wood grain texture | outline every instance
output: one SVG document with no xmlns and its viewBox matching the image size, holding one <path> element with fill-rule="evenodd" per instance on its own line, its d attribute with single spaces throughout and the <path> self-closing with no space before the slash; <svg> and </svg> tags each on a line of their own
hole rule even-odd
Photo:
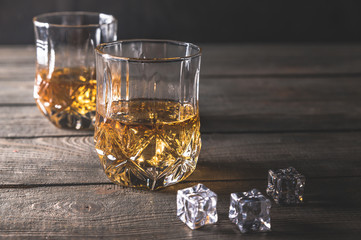
<svg viewBox="0 0 361 240">
<path fill-rule="evenodd" d="M 200 89 L 200 110 L 203 130 L 207 132 L 217 131 L 224 132 L 238 132 L 287 131 L 304 131 L 337 129 L 341 130 L 360 129 L 361 105 L 361 78 L 297 78 L 288 77 L 284 78 L 238 78 L 202 79 Z"/>
<path fill-rule="evenodd" d="M 200 109 L 203 146 L 196 171 L 184 182 L 156 192 L 152 192 L 119 187 L 110 183 L 104 173 L 94 150 L 92 131 L 69 131 L 57 129 L 43 117 L 35 105 L 32 96 L 35 60 L 35 52 L 32 46 L 16 47 L 0 46 L 0 237 L 43 239 L 95 238 L 134 239 L 271 239 L 358 239 L 361 233 L 361 194 L 359 190 L 361 185 L 361 45 L 204 45 L 200 86 Z M 272 232 L 264 234 L 241 234 L 228 219 L 229 196 L 231 192 L 245 191 L 255 187 L 265 193 L 267 170 L 293 166 L 306 176 L 306 202 L 302 206 L 284 207 L 272 205 Z M 218 194 L 219 224 L 192 231 L 176 218 L 176 190 L 191 186 L 201 181 Z"/>
<path fill-rule="evenodd" d="M 35 107 L 35 102 L 33 96 L 33 92 L 34 82 L 32 81 L 0 81 L 0 105 L 2 106 L 25 105 L 34 105 Z"/>
<path fill-rule="evenodd" d="M 341 74 L 360 73 L 359 67 L 361 62 L 361 47 L 359 44 L 337 45 L 314 44 L 304 45 L 270 44 L 266 45 L 262 44 L 246 45 L 222 44 L 224 45 L 201 45 L 203 52 L 201 74 L 208 75 L 228 76 L 229 75 L 258 75 L 265 76 L 269 75 L 310 74 L 314 75 L 323 74 Z"/>
<path fill-rule="evenodd" d="M 18 137 L 26 137 L 49 136 L 78 136 L 83 135 L 88 136 L 93 135 L 93 131 L 83 131 L 67 130 L 59 129 L 52 125 L 41 113 L 36 106 L 31 105 L 29 106 L 8 106 L 0 107 L 0 136 L 9 138 Z"/>
<path fill-rule="evenodd" d="M 339 177 L 346 176 L 361 177 L 361 132 L 349 133 L 308 133 L 270 134 L 205 134 L 201 136 L 203 144 L 198 164 L 196 171 L 187 179 L 192 182 L 211 180 L 235 180 L 266 179 L 268 169 L 275 169 L 293 166 L 307 177 Z M 92 137 L 60 137 L 56 138 L 10 139 L 0 139 L 0 184 L 12 185 L 43 184 L 76 184 L 105 183 L 109 182 L 102 169 L 95 151 Z"/>
<path fill-rule="evenodd" d="M 35 74 L 35 64 L 36 60 L 35 55 L 35 48 L 32 46 L 0 46 L 0 81 L 28 81 L 33 82 Z M 4 86 L 6 84 L 0 83 L 0 86 Z"/>
<path fill-rule="evenodd" d="M 294 131 L 361 130 L 361 77 L 343 78 L 338 77 L 332 78 L 300 78 L 296 77 L 276 78 L 211 78 L 203 77 L 200 86 L 200 105 L 201 125 L 203 133 L 226 132 L 270 132 L 279 131 L 283 132 Z M 0 126 L 4 126 L 0 132 L 0 137 L 47 136 L 83 134 L 85 132 L 72 132 L 59 130 L 52 126 L 40 113 L 36 107 L 32 95 L 32 83 L 25 81 L 3 81 L 4 86 L 0 90 Z"/>
<path fill-rule="evenodd" d="M 0 66 L 3 66 L 7 64 L 20 64 L 22 65 L 35 64 L 35 47 L 32 45 L 0 45 Z"/>
<path fill-rule="evenodd" d="M 29 65 L 24 65 L 20 63 L 2 64 L 0 62 L 0 82 L 3 81 L 24 81 L 34 82 L 35 74 L 35 65 L 34 63 Z"/>
<path fill-rule="evenodd" d="M 201 75 L 231 76 L 240 75 L 246 76 L 250 75 L 269 76 L 309 74 L 313 75 L 332 74 L 360 74 L 361 56 L 361 45 L 357 44 L 350 44 L 346 45 L 334 44 L 324 45 L 320 44 L 298 45 L 276 44 L 261 45 L 259 44 L 241 44 L 237 45 L 231 44 L 216 45 L 208 44 L 201 45 L 203 55 L 202 60 Z M 34 75 L 35 61 L 35 51 L 33 46 L 14 47 L 0 46 L 0 80 L 32 80 Z"/>
<path fill-rule="evenodd" d="M 360 192 L 353 190 L 361 188 L 361 178 L 339 178 L 335 179 L 308 179 L 306 185 L 305 204 L 298 206 L 278 206 L 274 204 L 271 210 L 272 232 L 260 234 L 241 234 L 234 224 L 228 220 L 229 194 L 233 192 L 246 191 L 255 187 L 265 193 L 266 179 L 257 181 L 202 182 L 219 195 L 217 209 L 220 221 L 216 224 L 192 231 L 176 218 L 176 190 L 194 185 L 194 183 L 182 183 L 158 192 L 151 192 L 119 187 L 112 185 L 90 186 L 70 186 L 46 187 L 19 189 L 2 189 L 1 198 L 7 200 L 1 204 L 1 215 L 0 236 L 23 236 L 37 238 L 44 237 L 60 239 L 72 237 L 93 238 L 107 237 L 111 238 L 134 239 L 154 238 L 159 239 L 233 239 L 237 238 L 248 239 L 348 239 L 357 238 L 361 231 Z"/>
</svg>

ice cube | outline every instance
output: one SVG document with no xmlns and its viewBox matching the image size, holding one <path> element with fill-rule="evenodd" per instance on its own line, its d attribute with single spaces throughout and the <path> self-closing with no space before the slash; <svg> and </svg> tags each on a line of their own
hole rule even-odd
<svg viewBox="0 0 361 240">
<path fill-rule="evenodd" d="M 204 225 L 209 224 L 213 224 L 217 222 L 218 218 L 216 207 L 217 203 L 217 195 L 212 191 L 202 184 L 198 184 L 192 187 L 178 190 L 177 197 L 177 215 L 189 228 L 194 229 L 200 228 Z"/>
<path fill-rule="evenodd" d="M 267 194 L 273 198 L 276 203 L 281 204 L 295 204 L 303 202 L 303 198 L 305 182 L 305 177 L 297 172 L 296 168 L 290 167 L 285 169 L 279 169 L 275 171 L 269 169 L 268 176 L 268 181 Z"/>
<path fill-rule="evenodd" d="M 252 189 L 251 191 L 245 192 L 231 193 L 231 199 L 229 213 L 229 218 L 232 222 L 236 224 L 242 233 L 251 232 L 249 231 L 260 232 L 265 232 L 271 230 L 271 225 L 270 214 L 271 202 L 256 189 Z"/>
</svg>

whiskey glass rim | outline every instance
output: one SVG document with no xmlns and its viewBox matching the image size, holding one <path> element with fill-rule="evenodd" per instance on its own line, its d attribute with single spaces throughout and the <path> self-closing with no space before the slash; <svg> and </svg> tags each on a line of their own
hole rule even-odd
<svg viewBox="0 0 361 240">
<path fill-rule="evenodd" d="M 113 15 L 109 14 L 101 13 L 97 12 L 77 11 L 64 11 L 60 12 L 56 12 L 44 13 L 36 16 L 32 19 L 35 26 L 39 26 L 39 27 L 43 26 L 50 27 L 71 28 L 78 28 L 93 27 L 97 28 L 101 26 L 111 25 L 112 24 L 117 23 L 117 20 Z M 52 23 L 45 20 L 44 18 L 51 17 L 55 17 L 58 16 L 97 16 L 107 18 L 111 20 L 109 22 L 101 23 L 79 24 L 62 24 Z"/>
<path fill-rule="evenodd" d="M 126 40 L 121 40 L 110 42 L 100 44 L 95 48 L 95 52 L 99 55 L 108 60 L 120 61 L 137 62 L 145 62 L 150 63 L 163 62 L 167 62 L 182 61 L 192 59 L 201 56 L 203 50 L 198 46 L 192 43 L 174 40 L 160 39 L 124 39 Z M 105 48 L 117 45 L 124 43 L 137 43 L 135 42 L 156 43 L 164 43 L 177 45 L 179 46 L 190 47 L 196 50 L 196 53 L 184 56 L 169 57 L 155 58 L 135 58 L 131 57 L 119 56 L 111 54 L 104 52 Z"/>
</svg>

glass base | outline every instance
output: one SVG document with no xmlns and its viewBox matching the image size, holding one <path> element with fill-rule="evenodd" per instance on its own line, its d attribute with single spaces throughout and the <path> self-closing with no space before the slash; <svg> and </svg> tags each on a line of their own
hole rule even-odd
<svg viewBox="0 0 361 240">
<path fill-rule="evenodd" d="M 47 117 L 50 122 L 57 127 L 63 129 L 87 130 L 93 130 L 94 128 L 95 117 L 96 111 L 91 111 L 84 114 L 81 114 L 69 107 L 64 109 L 65 110 L 61 110 L 54 108 L 47 108 L 44 104 L 39 101 L 36 101 L 38 107 L 45 117 Z"/>
<path fill-rule="evenodd" d="M 141 168 L 131 161 L 126 161 L 119 165 L 114 167 L 106 167 L 108 164 L 101 160 L 103 164 L 105 172 L 109 179 L 114 183 L 122 186 L 131 187 L 150 190 L 155 190 L 172 185 L 184 180 L 192 174 L 196 167 L 198 157 L 186 160 L 182 159 L 177 160 L 173 165 L 162 171 L 156 167 L 144 169 Z M 100 158 L 105 160 L 103 156 L 100 156 Z"/>
</svg>

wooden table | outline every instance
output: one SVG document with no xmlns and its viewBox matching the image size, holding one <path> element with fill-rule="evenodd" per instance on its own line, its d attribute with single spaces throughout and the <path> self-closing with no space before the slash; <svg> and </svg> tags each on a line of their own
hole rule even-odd
<svg viewBox="0 0 361 240">
<path fill-rule="evenodd" d="M 92 133 L 60 130 L 52 126 L 40 113 L 35 104 L 32 96 L 35 55 L 33 46 L 0 46 L 0 237 L 21 237 L 58 239 L 71 237 L 94 238 L 106 237 L 128 239 L 355 239 L 360 239 L 361 229 L 361 45 L 202 45 L 203 53 L 200 86 L 200 107 L 203 145 L 197 169 L 185 182 L 154 192 L 125 188 L 114 185 L 106 178 L 94 149 Z M 230 193 L 257 188 L 265 193 L 267 182 L 267 170 L 280 168 L 293 166 L 306 176 L 305 204 L 298 206 L 281 207 L 274 204 L 271 210 L 272 232 L 259 234 L 242 234 L 228 219 Z M 176 217 L 176 191 L 202 182 L 219 195 L 218 207 L 219 223 L 192 231 Z"/>
</svg>

